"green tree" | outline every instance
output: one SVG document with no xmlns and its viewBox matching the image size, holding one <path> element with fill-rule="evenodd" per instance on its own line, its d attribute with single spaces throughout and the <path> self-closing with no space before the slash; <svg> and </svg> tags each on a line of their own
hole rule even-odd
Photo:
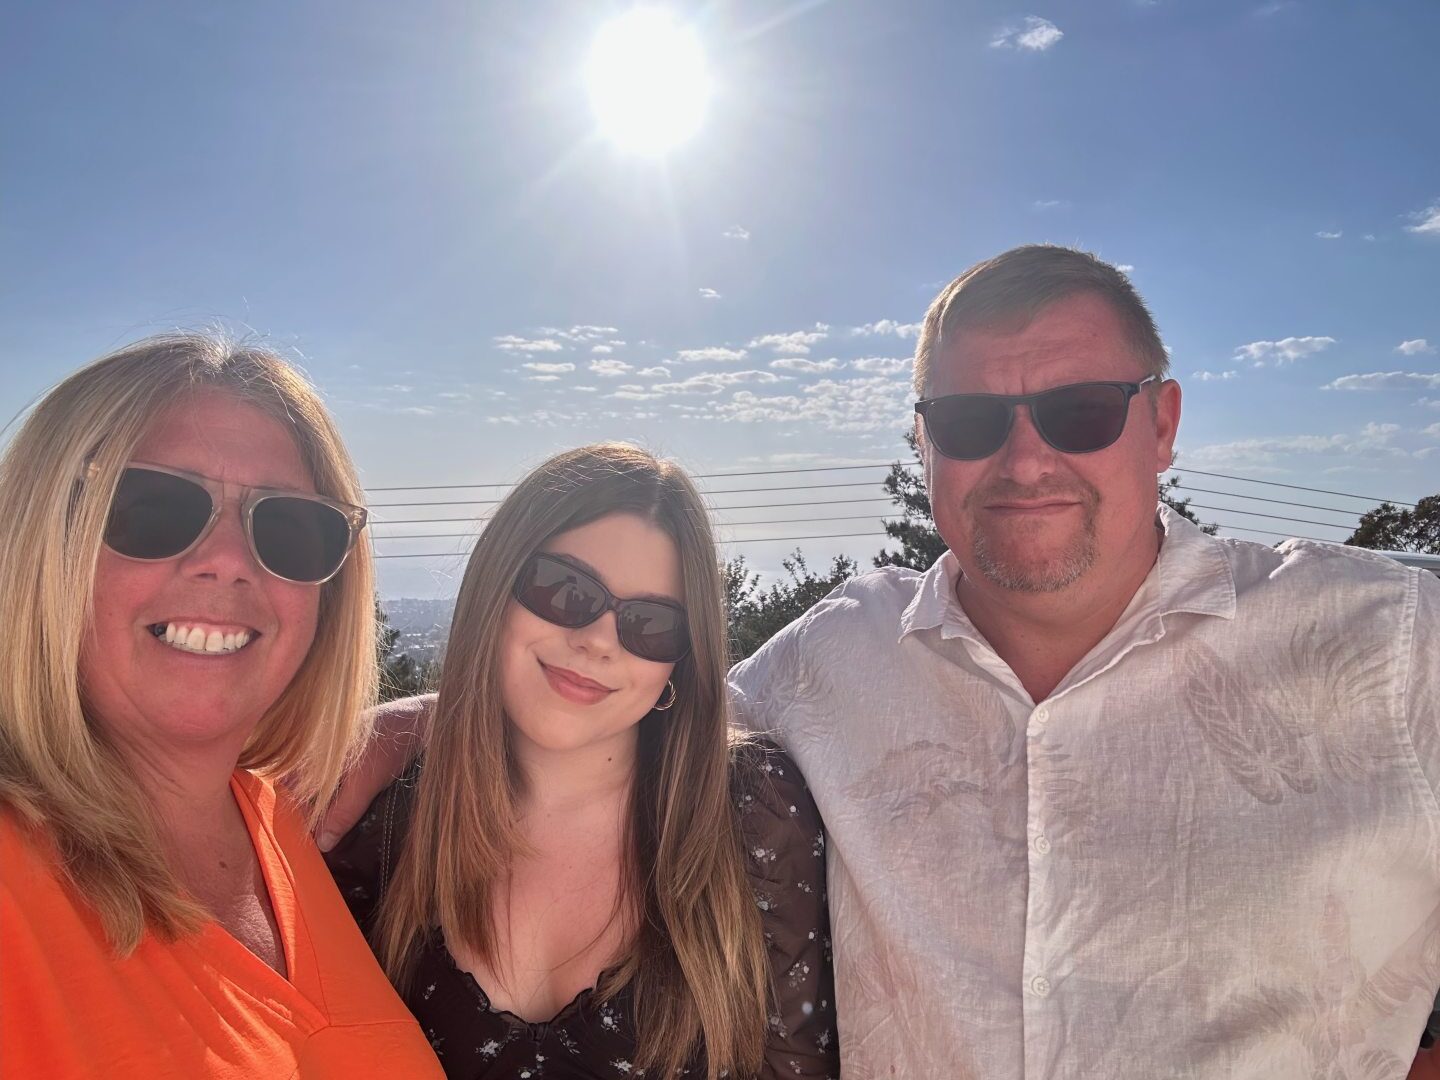
<svg viewBox="0 0 1440 1080">
<path fill-rule="evenodd" d="M 721 570 L 730 640 L 732 664 L 748 657 L 773 635 L 802 614 L 842 582 L 856 573 L 857 563 L 843 554 L 835 557 L 827 574 L 816 573 L 809 568 L 799 549 L 781 562 L 788 577 L 763 590 L 760 586 L 760 575 L 751 571 L 744 557 L 739 556 L 723 564 Z"/>
<path fill-rule="evenodd" d="M 1364 548 L 1421 553 L 1440 554 L 1440 493 L 1420 499 L 1413 509 L 1401 508 L 1387 502 L 1363 514 L 1355 531 L 1344 543 Z"/>
<path fill-rule="evenodd" d="M 896 565 L 924 571 L 947 549 L 935 526 L 931 506 L 922 476 L 899 461 L 892 465 L 883 483 L 886 492 L 899 508 L 900 519 L 885 522 L 885 532 L 900 545 L 900 551 L 883 550 L 871 560 L 876 567 Z M 1213 536 L 1219 528 L 1215 525 L 1203 523 L 1190 508 L 1190 498 L 1178 498 L 1174 492 L 1180 485 L 1180 477 L 1172 475 L 1159 484 L 1159 499 L 1177 513 L 1200 526 L 1205 533 Z M 918 454 L 917 438 L 913 431 L 903 437 L 912 452 Z"/>
<path fill-rule="evenodd" d="M 434 688 L 439 679 L 439 664 L 433 661 L 418 662 L 408 654 L 394 652 L 400 637 L 400 630 L 389 625 L 387 617 L 377 598 L 376 607 L 378 659 L 381 669 L 380 676 L 379 697 L 382 702 L 424 693 Z"/>
</svg>

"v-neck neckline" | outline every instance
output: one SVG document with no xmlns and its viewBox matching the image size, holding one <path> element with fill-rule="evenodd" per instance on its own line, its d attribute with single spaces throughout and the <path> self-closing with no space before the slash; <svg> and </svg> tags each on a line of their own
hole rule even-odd
<svg viewBox="0 0 1440 1080">
<path fill-rule="evenodd" d="M 318 970 L 296 898 L 295 882 L 277 841 L 255 803 L 255 788 L 263 782 L 237 772 L 231 775 L 230 788 L 242 815 L 262 874 L 285 961 L 286 974 L 282 974 L 259 957 L 214 919 L 207 922 L 201 930 L 207 962 L 235 985 L 298 1021 L 303 1019 L 317 1029 L 327 1021 L 315 1003 L 319 998 Z"/>
</svg>

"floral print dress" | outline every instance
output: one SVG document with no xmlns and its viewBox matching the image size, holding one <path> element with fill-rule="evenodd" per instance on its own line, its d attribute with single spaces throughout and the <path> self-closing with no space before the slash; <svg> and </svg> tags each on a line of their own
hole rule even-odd
<svg viewBox="0 0 1440 1080">
<path fill-rule="evenodd" d="M 731 763 L 731 791 L 746 852 L 746 869 L 760 910 L 775 995 L 760 1078 L 833 1078 L 839 1075 L 828 917 L 825 898 L 825 840 L 818 813 L 798 769 L 781 750 L 765 743 L 740 746 Z M 495 1008 L 475 978 L 456 964 L 438 927 L 424 944 L 406 1002 L 427 1035 L 448 1077 L 466 1080 L 629 1080 L 645 1074 L 635 1065 L 636 1045 L 631 987 L 624 987 L 608 1000 L 598 1000 L 593 988 L 582 992 L 550 1020 L 536 1023 Z M 405 841 L 420 763 L 377 797 L 361 820 L 325 858 L 352 913 L 367 934 Z M 689 1064 L 685 1076 L 704 1077 L 704 1063 L 698 1060 Z"/>
</svg>

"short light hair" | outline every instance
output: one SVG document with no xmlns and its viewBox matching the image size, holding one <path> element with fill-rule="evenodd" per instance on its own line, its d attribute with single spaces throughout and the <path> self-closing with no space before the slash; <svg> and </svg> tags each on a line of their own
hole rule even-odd
<svg viewBox="0 0 1440 1080">
<path fill-rule="evenodd" d="M 186 895 L 162 854 L 152 810 L 82 701 L 79 678 L 82 643 L 90 625 L 96 569 L 113 492 L 132 453 L 160 413 L 198 393 L 223 393 L 274 418 L 288 429 L 318 493 L 350 503 L 364 502 L 355 469 L 317 393 L 296 368 L 269 349 L 213 334 L 173 333 L 142 340 L 96 361 L 60 382 L 33 408 L 0 458 L 0 614 L 11 638 L 0 656 L 0 801 L 54 842 L 66 875 L 97 912 L 113 945 L 122 956 L 134 948 L 148 928 L 169 939 L 195 929 L 206 915 Z M 369 735 L 364 709 L 375 700 L 376 625 L 372 558 L 364 542 L 356 545 L 339 575 L 321 586 L 316 636 L 298 672 L 254 728 L 237 764 L 267 775 L 288 774 L 295 794 L 321 806 L 334 791 L 348 758 Z"/>
<path fill-rule="evenodd" d="M 1135 354 L 1147 372 L 1165 378 L 1170 364 L 1151 312 L 1123 272 L 1091 253 L 1058 245 L 1018 246 L 971 267 L 947 285 L 932 302 L 924 318 L 914 357 L 913 384 L 917 398 L 929 396 L 934 360 L 947 338 L 964 329 L 1013 323 L 1019 332 L 1050 304 L 1077 294 L 1090 293 L 1107 302 L 1119 317 Z"/>
</svg>

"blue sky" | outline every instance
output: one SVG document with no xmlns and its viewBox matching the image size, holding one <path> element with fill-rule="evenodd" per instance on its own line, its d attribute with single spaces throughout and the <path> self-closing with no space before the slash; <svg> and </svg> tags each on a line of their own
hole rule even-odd
<svg viewBox="0 0 1440 1080">
<path fill-rule="evenodd" d="M 1074 0 L 1031 6 L 991 2 L 717 4 L 674 7 L 698 32 L 718 88 L 698 135 L 662 160 L 629 157 L 597 135 L 580 74 L 593 35 L 622 5 L 586 2 L 261 3 L 52 3 L 10 11 L 0 53 L 0 364 L 0 412 L 7 420 L 70 368 L 149 331 L 217 322 L 251 328 L 298 356 L 330 400 L 370 487 L 505 481 L 554 450 L 600 437 L 635 438 L 703 473 L 887 460 L 903 455 L 911 328 L 938 287 L 972 262 L 1020 242 L 1076 243 L 1127 267 L 1154 309 L 1187 397 L 1179 464 L 1212 471 L 1411 501 L 1440 489 L 1440 147 L 1436 140 L 1440 7 L 1430 0 L 1369 3 L 1247 0 Z M 459 558 L 383 562 L 386 595 L 442 595 L 454 590 Z M 735 528 L 733 538 L 879 530 L 874 520 Z M 717 504 L 796 503 L 870 495 L 861 488 L 718 497 Z M 801 542 L 813 563 L 841 550 L 868 557 L 879 537 Z M 879 479 L 860 471 L 731 481 L 726 487 Z M 465 551 L 465 541 L 378 541 L 380 552 Z M 793 541 L 734 547 L 770 571 Z M 464 507 L 376 511 L 395 520 L 473 514 Z M 465 526 L 383 526 L 376 536 L 461 532 Z M 839 516 L 840 508 L 791 506 L 779 517 Z M 1268 522 L 1213 511 L 1209 517 L 1264 528 Z M 1292 528 L 1342 539 L 1346 529 Z"/>
</svg>

